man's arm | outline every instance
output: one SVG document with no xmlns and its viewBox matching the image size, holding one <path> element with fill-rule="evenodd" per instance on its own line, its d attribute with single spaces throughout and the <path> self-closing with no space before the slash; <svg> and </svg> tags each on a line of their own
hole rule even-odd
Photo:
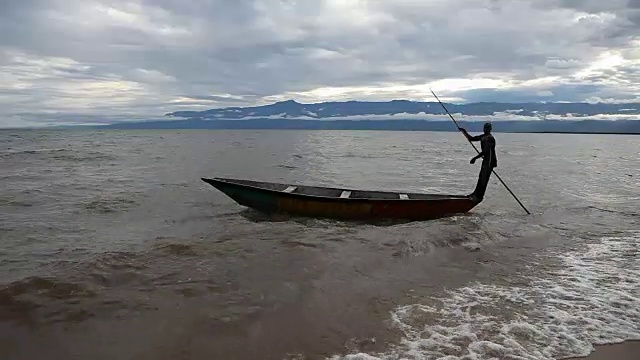
<svg viewBox="0 0 640 360">
<path fill-rule="evenodd" d="M 476 160 L 484 156 L 483 152 L 480 152 L 477 156 L 473 157 L 470 162 L 472 164 L 474 164 Z"/>
<path fill-rule="evenodd" d="M 466 129 L 462 128 L 459 128 L 459 129 L 465 136 L 468 140 L 469 141 L 479 141 L 482 139 L 482 135 L 472 136 L 468 133 Z"/>
<path fill-rule="evenodd" d="M 490 162 L 492 160 L 495 143 L 492 137 L 490 137 L 489 140 L 491 143 L 491 145 L 485 147 L 480 151 L 478 155 L 473 158 L 472 157 L 471 163 L 473 164 L 477 159 L 482 158 L 489 159 Z"/>
</svg>

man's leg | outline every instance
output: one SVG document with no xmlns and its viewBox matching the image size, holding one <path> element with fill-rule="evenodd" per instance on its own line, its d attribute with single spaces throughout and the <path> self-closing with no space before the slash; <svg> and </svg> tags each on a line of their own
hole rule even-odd
<svg viewBox="0 0 640 360">
<path fill-rule="evenodd" d="M 481 201 L 484 197 L 487 188 L 491 173 L 491 169 L 489 164 L 482 164 L 481 170 L 479 174 L 477 183 L 476 188 L 472 194 L 476 198 Z"/>
</svg>

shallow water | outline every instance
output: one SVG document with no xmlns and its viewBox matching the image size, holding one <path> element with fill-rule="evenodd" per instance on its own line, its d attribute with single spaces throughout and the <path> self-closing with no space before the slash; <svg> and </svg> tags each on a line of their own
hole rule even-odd
<svg viewBox="0 0 640 360">
<path fill-rule="evenodd" d="M 527 215 L 493 177 L 485 201 L 470 214 L 435 221 L 383 226 L 294 218 L 267 218 L 238 206 L 199 178 L 217 176 L 370 189 L 418 191 L 468 194 L 473 189 L 479 167 L 468 164 L 474 150 L 457 133 L 302 131 L 0 131 L 0 273 L 0 355 L 7 359 L 51 358 L 136 359 L 286 359 L 360 358 L 409 359 L 548 359 L 588 353 L 592 345 L 640 337 L 640 264 L 637 241 L 640 237 L 640 147 L 635 136 L 497 134 L 499 174 L 533 214 Z"/>
</svg>

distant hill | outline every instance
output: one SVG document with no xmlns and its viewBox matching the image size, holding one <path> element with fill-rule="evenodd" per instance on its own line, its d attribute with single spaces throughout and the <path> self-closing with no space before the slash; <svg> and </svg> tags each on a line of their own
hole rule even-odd
<svg viewBox="0 0 640 360">
<path fill-rule="evenodd" d="M 436 102 L 417 102 L 405 100 L 394 100 L 386 102 L 363 102 L 355 101 L 302 104 L 292 100 L 288 100 L 267 105 L 252 107 L 232 107 L 199 111 L 180 111 L 166 114 L 171 117 L 207 119 L 237 119 L 277 117 L 294 118 L 330 119 L 357 116 L 413 114 L 438 115 L 446 114 L 441 105 Z M 449 112 L 461 114 L 467 116 L 492 116 L 498 113 L 505 114 L 511 114 L 514 121 L 519 117 L 536 117 L 543 120 L 545 116 L 552 115 L 578 117 L 596 116 L 602 114 L 631 115 L 640 115 L 640 103 L 635 104 L 575 103 L 509 103 L 482 102 L 466 104 L 445 104 Z"/>
<path fill-rule="evenodd" d="M 165 114 L 172 120 L 140 122 L 122 122 L 100 127 L 103 128 L 132 129 L 306 129 L 402 130 L 456 131 L 455 127 L 447 117 L 441 105 L 436 102 L 416 102 L 404 100 L 396 100 L 385 102 L 363 102 L 355 101 L 302 104 L 292 100 L 262 106 L 217 108 L 203 111 L 181 111 Z M 473 131 L 481 130 L 482 121 L 494 121 L 494 131 L 519 132 L 617 133 L 640 133 L 640 103 L 627 104 L 583 103 L 505 103 L 484 102 L 465 104 L 444 104 L 447 108 L 462 125 Z"/>
<path fill-rule="evenodd" d="M 402 120 L 346 120 L 324 121 L 302 120 L 261 119 L 240 121 L 234 120 L 210 120 L 188 119 L 186 120 L 137 122 L 124 122 L 99 127 L 103 129 L 259 129 L 318 130 L 385 130 L 408 131 L 457 131 L 452 121 Z M 494 132 L 513 132 L 534 133 L 538 132 L 557 133 L 599 133 L 622 134 L 640 134 L 640 120 L 618 120 L 614 121 L 598 120 L 570 121 L 552 120 L 544 121 L 502 121 L 494 123 Z M 457 121 L 460 125 L 470 131 L 482 131 L 482 122 L 472 121 Z"/>
</svg>

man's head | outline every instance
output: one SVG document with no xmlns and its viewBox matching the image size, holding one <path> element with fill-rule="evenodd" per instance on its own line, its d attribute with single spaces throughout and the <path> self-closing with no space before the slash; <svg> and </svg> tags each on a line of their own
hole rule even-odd
<svg viewBox="0 0 640 360">
<path fill-rule="evenodd" d="M 485 134 L 490 134 L 492 129 L 492 124 L 490 122 L 486 122 L 484 125 L 483 130 Z"/>
</svg>

